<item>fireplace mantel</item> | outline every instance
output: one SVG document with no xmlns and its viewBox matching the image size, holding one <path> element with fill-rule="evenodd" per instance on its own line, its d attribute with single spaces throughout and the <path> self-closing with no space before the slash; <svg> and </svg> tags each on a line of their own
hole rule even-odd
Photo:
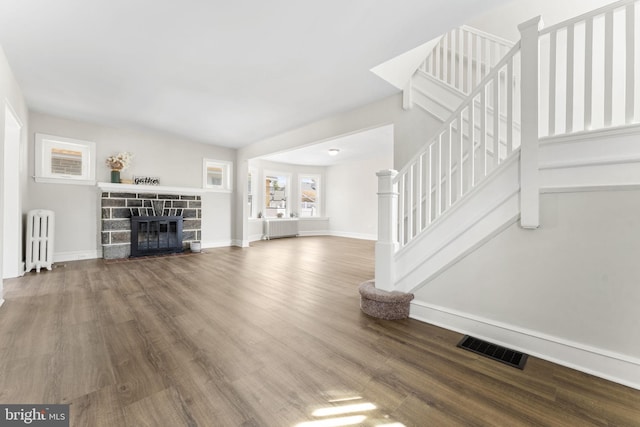
<svg viewBox="0 0 640 427">
<path fill-rule="evenodd" d="M 174 187 L 151 185 L 120 184 L 107 182 L 98 182 L 97 186 L 101 191 L 108 192 L 121 192 L 144 193 L 166 194 L 195 195 L 205 194 L 206 190 L 200 188 L 188 187 Z"/>
</svg>

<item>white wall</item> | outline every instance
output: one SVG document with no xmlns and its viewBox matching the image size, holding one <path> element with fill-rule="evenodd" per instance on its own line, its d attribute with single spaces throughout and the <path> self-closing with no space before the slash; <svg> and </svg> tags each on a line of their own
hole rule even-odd
<svg viewBox="0 0 640 427">
<path fill-rule="evenodd" d="M 299 218 L 299 231 L 301 236 L 307 235 L 322 235 L 328 233 L 328 219 L 326 218 L 327 168 L 323 167 L 286 164 L 258 159 L 253 159 L 248 162 L 249 167 L 257 172 L 255 187 L 256 214 L 260 212 L 264 213 L 265 201 L 265 173 L 278 172 L 290 176 L 288 208 L 289 212 L 298 213 L 300 196 L 299 191 L 299 175 L 320 175 L 320 218 Z M 254 219 L 248 221 L 248 241 L 259 240 L 263 234 L 263 227 L 262 220 Z"/>
<path fill-rule="evenodd" d="M 523 230 L 516 223 L 416 292 L 416 302 L 435 307 L 457 319 L 474 319 L 478 321 L 470 323 L 481 334 L 503 333 L 507 331 L 526 331 L 509 341 L 548 358 L 555 344 L 583 351 L 589 357 L 597 353 L 607 360 L 604 365 L 576 362 L 576 356 L 557 356 L 555 361 L 581 368 L 624 383 L 634 381 L 639 388 L 640 342 L 633 337 L 640 328 L 638 312 L 640 305 L 640 264 L 637 259 L 640 252 L 640 190 L 542 194 L 541 199 L 541 228 L 537 230 Z M 626 363 L 630 360 L 637 375 L 633 381 L 630 377 L 615 378 L 606 364 Z M 529 337 L 538 337 L 543 343 L 539 348 Z M 455 322 L 446 326 L 456 329 Z M 497 326 L 493 331 L 488 325 Z"/>
<path fill-rule="evenodd" d="M 202 188 L 202 159 L 206 158 L 231 161 L 235 160 L 235 150 L 186 140 L 166 134 L 108 126 L 61 118 L 31 111 L 29 133 L 29 176 L 34 175 L 34 134 L 42 133 L 96 142 L 97 172 L 97 181 L 109 182 L 110 171 L 103 161 L 109 156 L 122 151 L 129 151 L 135 155 L 131 168 L 122 172 L 122 179 L 136 175 L 160 177 L 160 185 Z M 91 186 L 39 183 L 30 178 L 25 196 L 25 210 L 39 208 L 52 209 L 56 214 L 56 236 L 54 258 L 69 260 L 100 256 L 99 192 L 97 187 Z M 233 209 L 231 193 L 207 193 L 202 196 L 202 247 L 227 245 L 231 243 Z"/>
<path fill-rule="evenodd" d="M 299 198 L 297 181 L 300 174 L 316 174 L 321 176 L 320 194 L 321 206 L 321 218 L 300 218 L 299 230 L 301 236 L 318 235 L 332 235 L 375 240 L 377 236 L 377 181 L 376 172 L 393 167 L 393 148 L 390 144 L 387 152 L 376 153 L 376 157 L 355 161 L 351 161 L 328 167 L 320 167 L 293 165 L 255 159 L 249 161 L 249 166 L 258 172 L 259 183 L 263 182 L 265 171 L 280 172 L 291 175 L 291 199 L 295 204 Z M 249 241 L 257 240 L 262 234 L 262 221 L 249 220 Z M 263 211 L 264 201 L 264 185 L 257 184 L 256 189 L 256 202 L 259 206 L 257 211 Z M 296 205 L 292 205 L 292 210 L 297 211 Z"/>
<path fill-rule="evenodd" d="M 4 164 L 4 147 L 5 103 L 8 103 L 13 110 L 23 127 L 21 143 L 22 147 L 20 151 L 23 153 L 26 146 L 26 127 L 28 123 L 28 114 L 27 105 L 19 86 L 13 75 L 9 64 L 2 48 L 0 46 L 0 101 L 2 104 L 0 107 L 0 124 L 2 131 L 0 131 L 0 164 Z M 18 251 L 22 254 L 22 242 L 16 242 L 16 247 L 8 248 L 3 248 L 3 239 L 0 239 L 0 305 L 3 301 L 2 267 L 3 251 L 7 250 Z M 26 155 L 13 160 L 19 164 L 21 180 L 14 185 L 20 186 L 21 190 L 26 186 Z M 0 172 L 0 224 L 4 224 L 4 194 L 2 194 L 4 185 L 2 174 Z"/>
<path fill-rule="evenodd" d="M 248 160 L 266 155 L 312 144 L 357 132 L 389 124 L 394 124 L 394 150 L 393 154 L 394 168 L 400 168 L 422 147 L 441 125 L 438 120 L 416 107 L 408 111 L 402 109 L 402 96 L 398 94 L 384 99 L 338 115 L 330 117 L 255 143 L 243 148 L 238 151 L 238 172 L 236 176 L 240 190 L 236 195 L 236 209 L 240 212 L 245 209 L 246 191 L 246 173 Z M 236 223 L 235 233 L 237 241 L 247 245 L 249 228 L 247 219 L 241 222 Z"/>
<path fill-rule="evenodd" d="M 374 158 L 344 163 L 329 167 L 327 173 L 327 213 L 330 219 L 330 231 L 332 235 L 377 240 L 377 219 L 378 203 L 377 192 L 378 180 L 376 174 L 380 170 L 393 168 L 393 156 L 392 147 L 389 147 L 389 152 L 381 153 Z"/>
<path fill-rule="evenodd" d="M 519 40 L 520 36 L 517 26 L 521 23 L 541 14 L 545 28 L 614 2 L 610 0 L 539 0 L 535 1 L 525 0 L 516 0 L 497 7 L 466 23 L 471 26 L 514 42 Z"/>
</svg>

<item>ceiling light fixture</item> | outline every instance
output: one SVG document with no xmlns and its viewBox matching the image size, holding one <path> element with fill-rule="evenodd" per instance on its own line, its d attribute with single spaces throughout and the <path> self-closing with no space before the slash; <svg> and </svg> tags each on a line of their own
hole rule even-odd
<svg viewBox="0 0 640 427">
<path fill-rule="evenodd" d="M 332 148 L 328 150 L 329 155 L 332 156 L 336 156 L 340 151 L 341 150 L 336 148 Z"/>
</svg>

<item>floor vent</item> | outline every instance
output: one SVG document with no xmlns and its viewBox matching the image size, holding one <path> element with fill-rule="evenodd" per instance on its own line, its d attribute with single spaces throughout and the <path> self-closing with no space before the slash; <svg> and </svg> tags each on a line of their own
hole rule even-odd
<svg viewBox="0 0 640 427">
<path fill-rule="evenodd" d="M 500 362 L 516 368 L 523 369 L 525 365 L 528 355 L 475 338 L 465 335 L 457 346 Z"/>
</svg>

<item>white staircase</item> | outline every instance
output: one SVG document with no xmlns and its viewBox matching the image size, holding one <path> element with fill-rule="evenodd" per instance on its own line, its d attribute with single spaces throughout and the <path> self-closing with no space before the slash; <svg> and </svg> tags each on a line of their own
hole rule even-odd
<svg viewBox="0 0 640 427">
<path fill-rule="evenodd" d="M 512 42 L 500 38 L 468 26 L 464 26 L 452 30 L 443 36 L 433 49 L 430 54 L 419 66 L 412 77 L 409 88 L 405 91 L 405 97 L 410 98 L 406 102 L 414 104 L 442 121 L 448 119 L 466 97 L 498 63 L 513 46 Z"/>
<path fill-rule="evenodd" d="M 512 44 L 466 27 L 448 32 L 414 74 L 404 93 L 404 108 L 420 107 L 444 121 L 443 126 L 400 171 L 379 172 L 379 227 L 376 248 L 376 288 L 416 293 L 411 316 L 429 306 L 428 293 L 420 291 L 441 274 L 518 222 L 521 228 L 534 229 L 540 227 L 540 193 L 615 188 L 640 188 L 640 66 L 635 65 L 640 55 L 639 8 L 636 0 L 623 0 L 545 29 L 539 16 L 520 25 L 521 41 Z M 633 356 L 613 357 L 605 362 L 584 357 L 580 363 L 571 360 L 571 353 L 563 344 L 551 359 L 636 387 L 640 387 L 640 361 Z M 519 332 L 511 335 L 496 333 L 504 344 L 527 349 Z M 451 328 L 467 333 L 478 324 L 460 322 L 468 328 L 449 324 Z"/>
</svg>

